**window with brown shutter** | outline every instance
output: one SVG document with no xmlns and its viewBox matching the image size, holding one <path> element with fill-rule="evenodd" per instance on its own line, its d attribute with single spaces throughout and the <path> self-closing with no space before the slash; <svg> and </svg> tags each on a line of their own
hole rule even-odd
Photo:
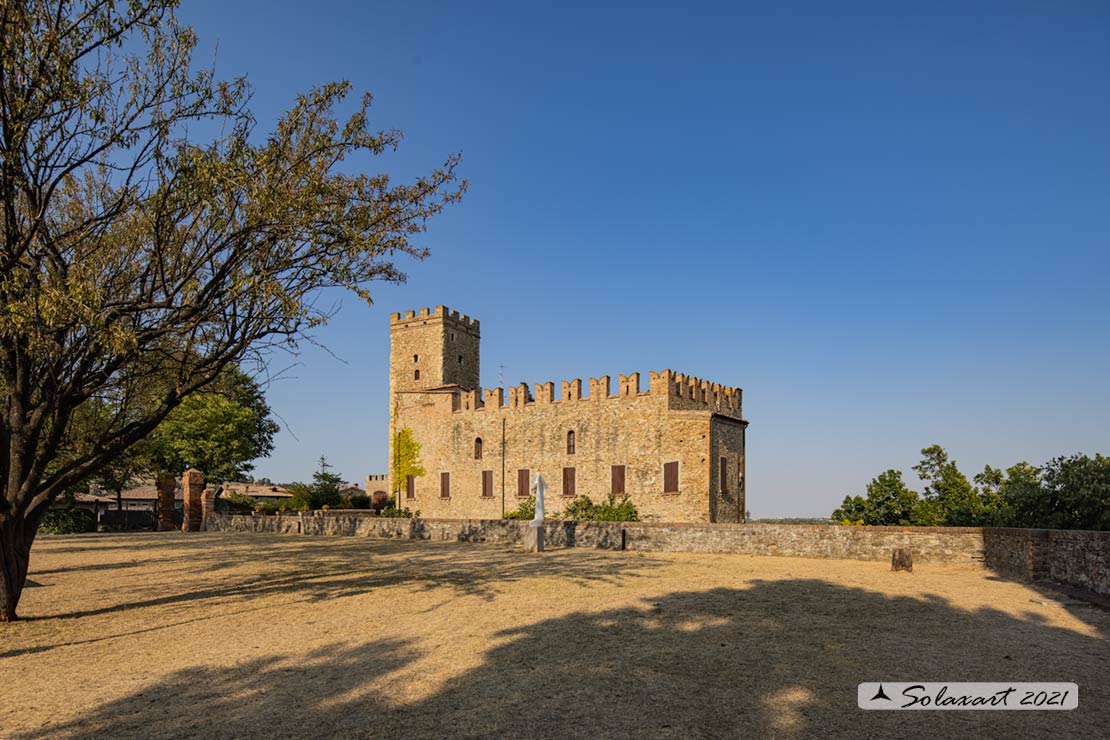
<svg viewBox="0 0 1110 740">
<path fill-rule="evenodd" d="M 625 465 L 614 465 L 612 468 L 612 488 L 611 492 L 614 494 L 625 494 Z"/>
<path fill-rule="evenodd" d="M 415 498 L 415 477 L 409 474 L 406 478 L 406 498 L 412 499 Z"/>
<path fill-rule="evenodd" d="M 493 470 L 482 471 L 482 497 L 493 497 L 494 494 L 493 489 L 494 484 L 493 477 Z"/>
<path fill-rule="evenodd" d="M 440 481 L 441 479 L 441 490 L 440 494 L 441 498 L 450 498 L 450 472 L 441 472 Z"/>
<path fill-rule="evenodd" d="M 481 437 L 476 437 L 474 444 L 474 459 L 482 459 L 483 451 L 483 443 Z"/>
<path fill-rule="evenodd" d="M 668 462 L 664 464 L 664 493 L 679 493 L 678 477 L 679 469 L 679 463 L 675 461 L 673 462 Z"/>
<path fill-rule="evenodd" d="M 727 457 L 722 456 L 720 459 L 719 478 L 720 476 L 720 490 L 723 494 L 728 492 L 728 462 Z"/>
<path fill-rule="evenodd" d="M 565 467 L 563 470 L 563 496 L 576 496 L 576 469 L 573 467 Z"/>
<path fill-rule="evenodd" d="M 518 469 L 517 497 L 526 497 L 530 495 L 530 481 L 531 477 L 530 473 L 530 469 Z"/>
</svg>

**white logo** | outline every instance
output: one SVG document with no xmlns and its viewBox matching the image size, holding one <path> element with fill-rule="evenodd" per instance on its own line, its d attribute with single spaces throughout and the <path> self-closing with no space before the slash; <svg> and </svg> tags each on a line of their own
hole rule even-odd
<svg viewBox="0 0 1110 740">
<path fill-rule="evenodd" d="M 867 682 L 859 684 L 857 691 L 858 708 L 868 710 L 1071 710 L 1078 708 L 1078 685 L 1073 683 L 923 682 Z"/>
</svg>

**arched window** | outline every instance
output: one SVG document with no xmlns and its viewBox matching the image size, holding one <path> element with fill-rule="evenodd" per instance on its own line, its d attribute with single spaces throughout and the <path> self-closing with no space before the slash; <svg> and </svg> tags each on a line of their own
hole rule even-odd
<svg viewBox="0 0 1110 740">
<path fill-rule="evenodd" d="M 575 454 L 576 441 L 575 438 L 575 432 L 571 430 L 567 432 L 567 455 Z"/>
<path fill-rule="evenodd" d="M 474 444 L 474 459 L 482 459 L 482 451 L 483 443 L 481 437 L 476 437 Z"/>
<path fill-rule="evenodd" d="M 414 380 L 419 380 L 420 378 L 420 372 L 418 368 L 414 373 Z"/>
</svg>

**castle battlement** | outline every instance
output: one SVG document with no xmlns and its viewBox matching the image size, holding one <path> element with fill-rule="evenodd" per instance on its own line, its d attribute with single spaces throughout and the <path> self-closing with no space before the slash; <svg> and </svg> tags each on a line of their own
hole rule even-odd
<svg viewBox="0 0 1110 740">
<path fill-rule="evenodd" d="M 404 505 L 438 517 L 501 517 L 518 497 L 527 498 L 535 474 L 544 476 L 554 505 L 585 495 L 631 495 L 645 520 L 678 521 L 742 521 L 745 509 L 744 475 L 746 422 L 742 415 L 742 391 L 669 369 L 488 388 L 482 388 L 479 322 L 444 305 L 390 315 L 390 455 L 398 451 L 398 430 L 406 430 L 419 445 L 422 473 L 398 472 L 390 478 L 367 477 L 367 492 L 390 489 Z"/>
<path fill-rule="evenodd" d="M 432 308 L 423 308 L 416 310 L 410 310 L 403 313 L 390 313 L 390 323 L 391 327 L 435 319 L 455 324 L 467 329 L 477 332 L 481 326 L 479 321 L 457 311 L 450 310 L 445 306 L 440 305 Z"/>
<path fill-rule="evenodd" d="M 453 405 L 454 413 L 507 408 L 514 409 L 555 404 L 619 401 L 623 399 L 650 397 L 663 397 L 667 399 L 667 407 L 676 410 L 703 410 L 714 411 L 738 418 L 742 418 L 742 389 L 723 385 L 666 369 L 660 372 L 649 372 L 649 389 L 641 389 L 641 374 L 618 375 L 615 392 L 609 375 L 589 379 L 588 395 L 583 395 L 583 383 L 582 379 L 564 380 L 559 385 L 561 393 L 557 395 L 555 382 L 538 383 L 533 386 L 523 383 L 507 388 L 479 389 L 459 391 L 459 401 Z"/>
</svg>

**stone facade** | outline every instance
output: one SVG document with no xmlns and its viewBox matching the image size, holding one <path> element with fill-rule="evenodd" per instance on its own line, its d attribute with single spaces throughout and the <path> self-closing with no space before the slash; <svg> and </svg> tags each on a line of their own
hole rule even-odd
<svg viewBox="0 0 1110 740">
<path fill-rule="evenodd" d="M 557 511 L 576 496 L 587 495 L 596 502 L 623 488 L 646 521 L 741 522 L 745 514 L 745 433 L 741 390 L 666 370 L 650 373 L 648 389 L 641 389 L 640 373 L 619 376 L 615 395 L 609 375 L 591 379 L 585 390 L 581 380 L 563 381 L 558 388 L 551 382 L 500 389 L 479 389 L 479 322 L 441 306 L 391 315 L 390 400 L 390 460 L 398 430 L 409 429 L 419 444 L 424 475 L 410 481 L 388 480 L 389 490 L 399 493 L 400 504 L 429 517 L 460 518 L 498 518 L 530 494 L 524 482 L 537 472 L 548 482 L 547 509 Z M 382 484 L 368 479 L 367 492 Z"/>
</svg>

